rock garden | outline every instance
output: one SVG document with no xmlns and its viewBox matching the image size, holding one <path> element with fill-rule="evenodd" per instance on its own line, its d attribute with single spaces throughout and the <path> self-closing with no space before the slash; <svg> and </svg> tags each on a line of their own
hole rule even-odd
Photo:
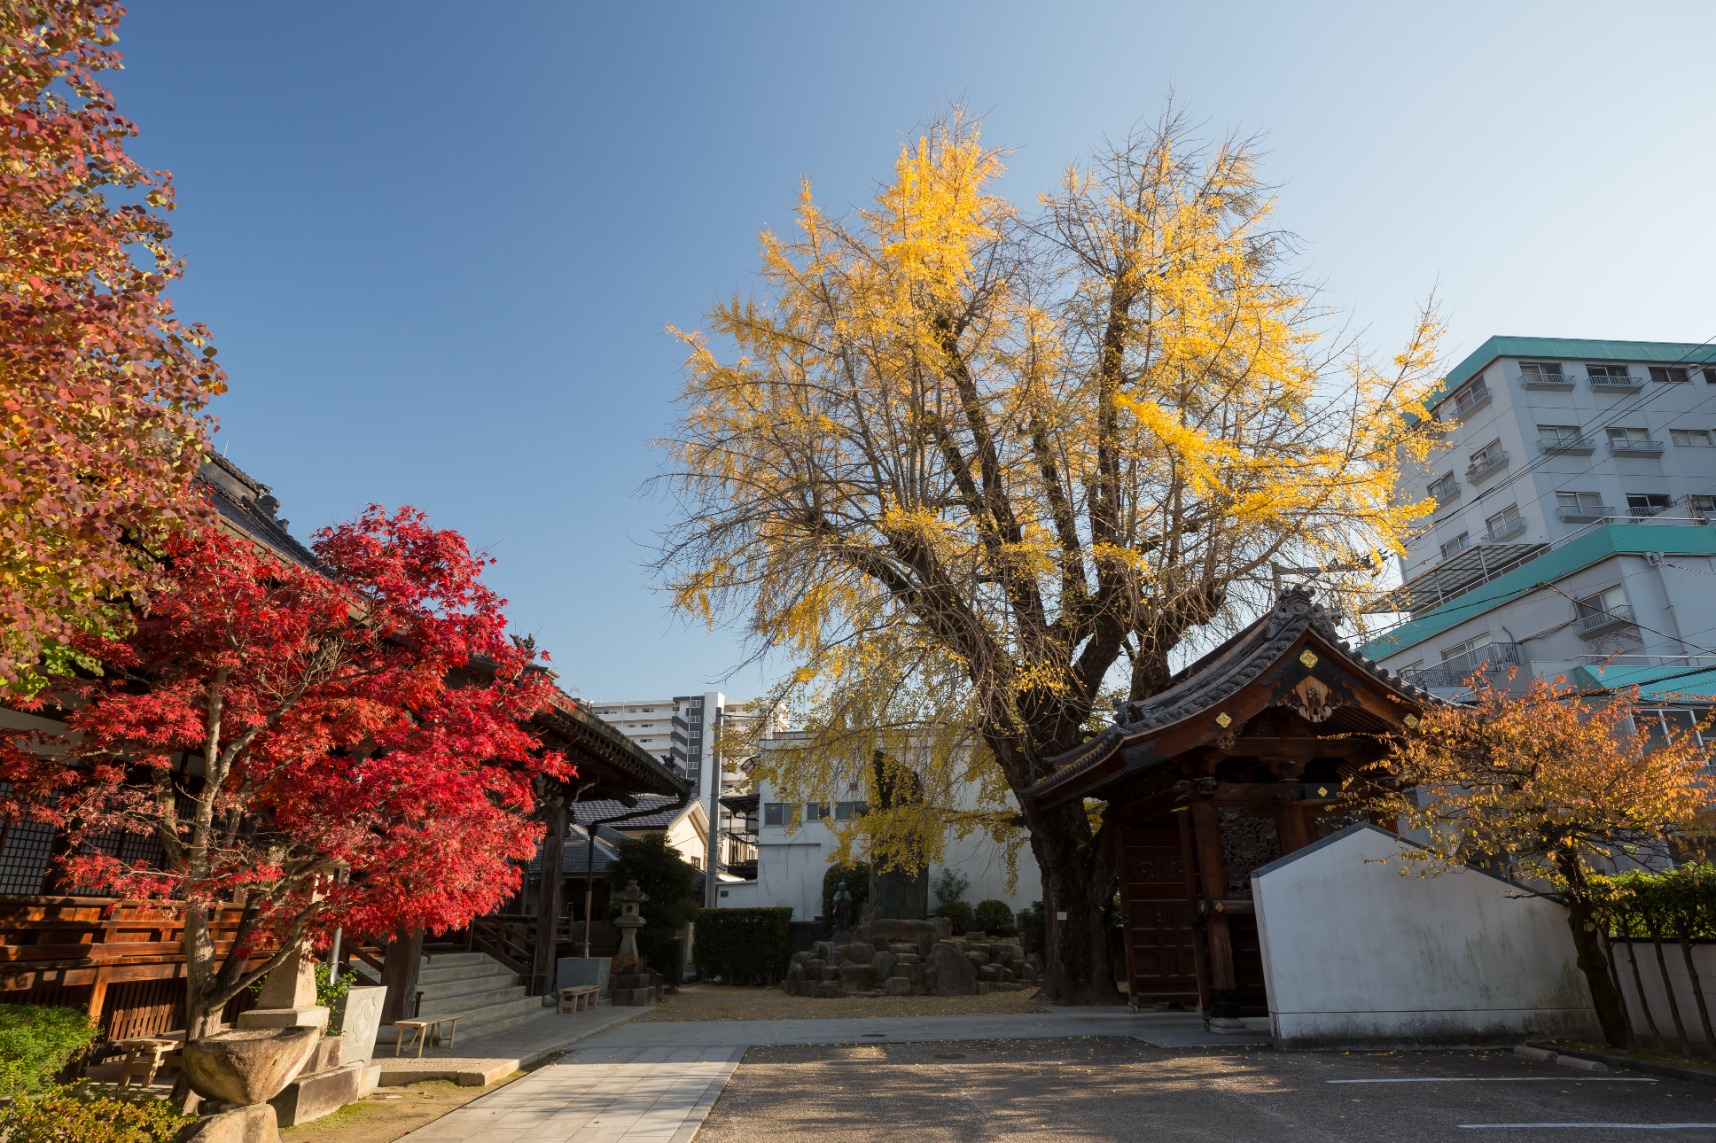
<svg viewBox="0 0 1716 1143">
<path fill-rule="evenodd" d="M 906 996 L 963 996 L 1025 990 L 1041 980 L 1042 964 L 1037 952 L 1027 952 L 1016 937 L 992 937 L 985 933 L 952 934 L 952 922 L 944 916 L 921 920 L 876 920 L 792 955 L 782 988 L 790 995 L 815 998 Z"/>
</svg>

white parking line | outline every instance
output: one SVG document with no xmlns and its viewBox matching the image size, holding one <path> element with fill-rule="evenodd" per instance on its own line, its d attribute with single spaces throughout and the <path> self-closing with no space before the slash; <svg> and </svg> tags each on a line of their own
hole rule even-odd
<svg viewBox="0 0 1716 1143">
<path fill-rule="evenodd" d="M 1585 1076 L 1559 1076 L 1498 1077 L 1461 1077 L 1457 1076 L 1437 1077 L 1335 1079 L 1325 1080 L 1330 1084 L 1402 1084 L 1425 1083 L 1492 1082 L 1622 1082 L 1656 1084 L 1656 1079 L 1639 1077 Z"/>
<path fill-rule="evenodd" d="M 1716 1123 L 1632 1123 L 1610 1122 L 1525 1122 L 1513 1123 L 1461 1124 L 1457 1126 L 1466 1129 L 1624 1129 L 1659 1130 L 1716 1129 Z"/>
</svg>

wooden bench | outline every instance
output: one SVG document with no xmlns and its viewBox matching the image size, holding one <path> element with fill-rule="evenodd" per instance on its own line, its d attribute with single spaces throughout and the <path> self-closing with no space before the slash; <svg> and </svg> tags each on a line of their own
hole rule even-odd
<svg viewBox="0 0 1716 1143">
<path fill-rule="evenodd" d="M 181 1047 L 179 1040 L 166 1038 L 144 1037 L 124 1040 L 119 1042 L 125 1053 L 121 1065 L 119 1087 L 128 1086 L 134 1078 L 142 1086 L 147 1087 L 154 1083 L 157 1074 L 167 1055 Z"/>
<path fill-rule="evenodd" d="M 598 985 L 581 985 L 558 988 L 557 1013 L 578 1012 L 586 1008 L 593 1008 L 599 1005 L 599 996 L 600 990 Z"/>
<path fill-rule="evenodd" d="M 396 1021 L 394 1026 L 398 1033 L 395 1053 L 398 1057 L 409 1038 L 410 1031 L 416 1031 L 416 1056 L 420 1059 L 426 1042 L 432 1038 L 439 1044 L 445 1028 L 447 1046 L 453 1046 L 456 1035 L 456 1025 L 461 1016 L 452 1015 L 439 1017 Z"/>
</svg>

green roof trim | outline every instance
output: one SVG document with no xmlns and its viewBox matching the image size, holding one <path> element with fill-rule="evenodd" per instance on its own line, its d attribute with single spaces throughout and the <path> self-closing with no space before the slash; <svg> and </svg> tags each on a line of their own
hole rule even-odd
<svg viewBox="0 0 1716 1143">
<path fill-rule="evenodd" d="M 1600 687 L 1612 690 L 1637 685 L 1639 700 L 1648 702 L 1677 699 L 1704 702 L 1716 701 L 1716 668 L 1697 669 L 1682 666 L 1618 667 L 1610 665 L 1576 667 L 1571 681 L 1582 687 Z"/>
<path fill-rule="evenodd" d="M 1372 661 L 1394 655 L 1472 618 L 1499 607 L 1531 591 L 1615 555 L 1661 553 L 1684 555 L 1716 555 L 1716 526 L 1637 524 L 1607 524 L 1543 555 L 1358 648 Z"/>
<path fill-rule="evenodd" d="M 1426 399 L 1426 405 L 1433 408 L 1444 397 L 1497 360 L 1504 357 L 1614 361 L 1671 364 L 1716 364 L 1716 344 L 1498 336 L 1489 338 L 1451 370 Z"/>
</svg>

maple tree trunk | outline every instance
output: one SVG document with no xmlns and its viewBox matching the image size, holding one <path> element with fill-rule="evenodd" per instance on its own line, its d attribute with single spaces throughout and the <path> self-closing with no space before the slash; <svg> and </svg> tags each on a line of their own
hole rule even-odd
<svg viewBox="0 0 1716 1143">
<path fill-rule="evenodd" d="M 1117 1004 L 1122 1000 L 1115 986 L 1108 941 L 1109 878 L 1103 875 L 1096 845 L 1089 836 L 1082 805 L 1077 804 L 1030 816 L 1031 846 L 1042 876 L 1045 915 L 1044 994 L 1053 1003 L 1080 1005 Z"/>
<path fill-rule="evenodd" d="M 1568 922 L 1577 956 L 1577 965 L 1584 974 L 1605 1039 L 1612 1047 L 1628 1047 L 1633 1039 L 1621 992 L 1611 978 L 1596 915 L 1583 871 L 1574 857 L 1560 861 L 1561 871 L 1567 883 Z"/>
<path fill-rule="evenodd" d="M 184 907 L 184 925 L 182 943 L 186 967 L 186 1024 L 188 1041 L 199 1040 L 219 1030 L 219 1010 L 210 1002 L 218 985 L 216 977 L 215 954 L 208 909 L 203 903 L 187 901 Z"/>
</svg>

